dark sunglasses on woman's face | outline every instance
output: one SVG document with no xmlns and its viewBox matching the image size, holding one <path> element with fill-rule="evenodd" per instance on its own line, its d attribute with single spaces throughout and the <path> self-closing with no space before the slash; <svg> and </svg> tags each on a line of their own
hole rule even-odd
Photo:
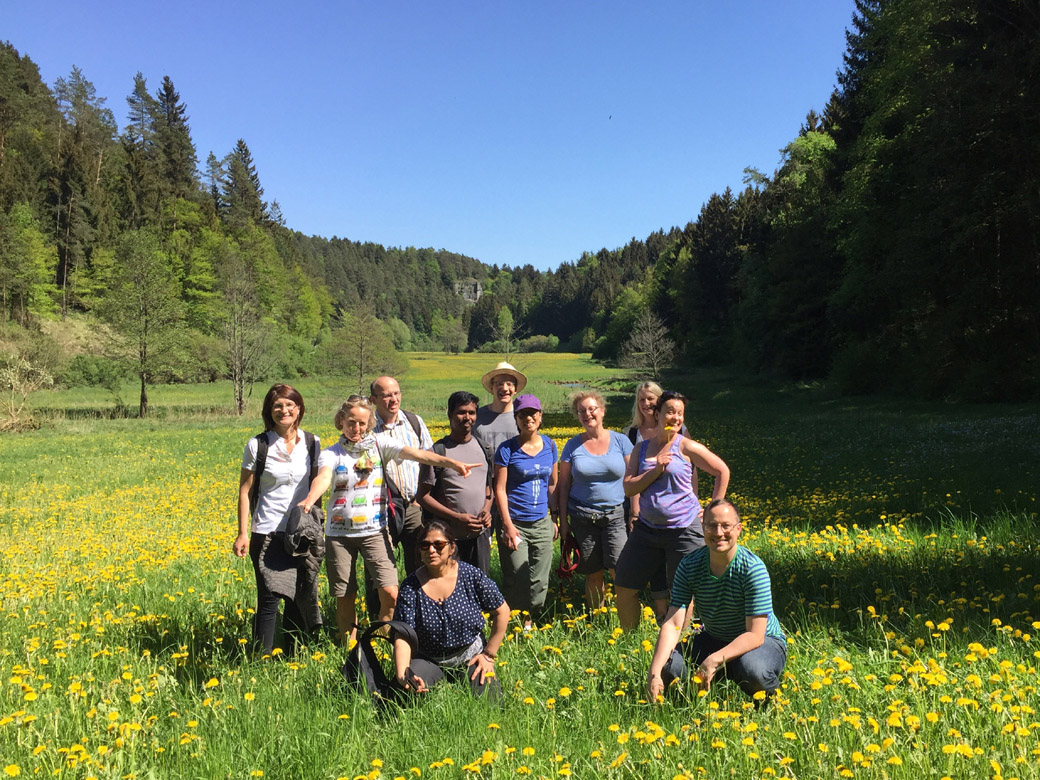
<svg viewBox="0 0 1040 780">
<path fill-rule="evenodd" d="M 421 551 L 433 548 L 439 553 L 440 553 L 451 543 L 445 540 L 437 540 L 429 541 L 423 540 L 418 543 L 418 546 Z"/>
</svg>

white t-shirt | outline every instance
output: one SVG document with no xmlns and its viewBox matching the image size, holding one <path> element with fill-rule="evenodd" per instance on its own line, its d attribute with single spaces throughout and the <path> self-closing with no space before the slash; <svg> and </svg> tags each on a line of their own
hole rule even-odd
<svg viewBox="0 0 1040 780">
<path fill-rule="evenodd" d="M 368 434 L 356 445 L 341 437 L 337 443 L 322 451 L 319 460 L 319 468 L 332 467 L 332 485 L 326 520 L 326 535 L 332 537 L 365 537 L 381 532 L 386 525 L 387 518 L 385 510 L 386 492 L 384 488 L 383 459 L 400 461 L 399 455 L 405 445 L 385 434 Z"/>
<path fill-rule="evenodd" d="M 258 533 L 284 532 L 290 509 L 304 500 L 309 490 L 310 459 L 303 431 L 298 431 L 291 455 L 287 450 L 285 442 L 275 431 L 267 431 L 268 450 L 263 472 L 261 476 L 257 504 L 252 520 L 252 531 Z M 248 441 L 243 454 L 242 468 L 255 473 L 258 442 L 255 436 Z"/>
</svg>

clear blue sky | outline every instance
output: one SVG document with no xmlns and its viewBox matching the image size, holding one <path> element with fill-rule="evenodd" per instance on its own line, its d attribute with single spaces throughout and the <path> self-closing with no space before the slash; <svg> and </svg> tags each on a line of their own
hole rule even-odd
<svg viewBox="0 0 1040 780">
<path fill-rule="evenodd" d="M 663 2 L 541 0 L 413 2 L 232 2 L 188 0 L 176 3 L 39 1 L 5 3 L 0 35 L 34 60 L 49 85 L 78 65 L 124 126 L 134 73 L 142 71 L 153 94 L 168 74 L 186 104 L 200 164 L 211 150 L 222 158 L 241 136 L 250 145 L 267 199 L 278 199 L 289 226 L 306 233 L 401 246 L 445 248 L 491 263 L 547 267 L 693 220 L 711 193 L 741 186 L 746 165 L 771 172 L 810 109 L 822 110 L 836 80 L 853 0 L 755 0 Z"/>
</svg>

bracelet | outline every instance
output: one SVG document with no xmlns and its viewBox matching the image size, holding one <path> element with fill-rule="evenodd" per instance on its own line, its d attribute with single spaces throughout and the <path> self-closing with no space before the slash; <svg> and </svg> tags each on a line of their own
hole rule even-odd
<svg viewBox="0 0 1040 780">
<path fill-rule="evenodd" d="M 488 660 L 493 663 L 495 662 L 496 658 L 495 656 L 490 654 L 485 651 L 482 651 L 481 654 L 482 655 Z"/>
</svg>

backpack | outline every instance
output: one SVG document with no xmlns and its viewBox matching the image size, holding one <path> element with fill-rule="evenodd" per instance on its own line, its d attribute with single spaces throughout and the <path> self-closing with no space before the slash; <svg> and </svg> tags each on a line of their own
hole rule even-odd
<svg viewBox="0 0 1040 780">
<path fill-rule="evenodd" d="M 250 517 L 254 517 L 258 502 L 260 487 L 260 479 L 265 469 L 268 449 L 267 430 L 254 436 L 257 442 L 257 453 L 255 462 L 253 482 L 249 494 L 249 509 Z M 311 432 L 303 431 L 305 442 L 311 463 L 308 479 L 308 487 L 312 483 L 318 472 L 318 459 L 320 454 L 317 449 L 317 438 Z M 320 507 L 320 498 L 316 505 Z"/>
<path fill-rule="evenodd" d="M 357 642 L 348 654 L 341 672 L 348 684 L 359 688 L 363 685 L 370 697 L 374 707 L 380 709 L 390 701 L 401 702 L 406 692 L 398 682 L 392 670 L 389 675 L 375 648 L 380 647 L 384 657 L 393 657 L 393 643 L 396 638 L 404 639 L 411 647 L 414 655 L 418 645 L 415 629 L 409 624 L 399 621 L 377 621 L 370 624 L 361 634 Z M 390 628 L 386 634 L 375 633 L 384 626 Z"/>
</svg>

